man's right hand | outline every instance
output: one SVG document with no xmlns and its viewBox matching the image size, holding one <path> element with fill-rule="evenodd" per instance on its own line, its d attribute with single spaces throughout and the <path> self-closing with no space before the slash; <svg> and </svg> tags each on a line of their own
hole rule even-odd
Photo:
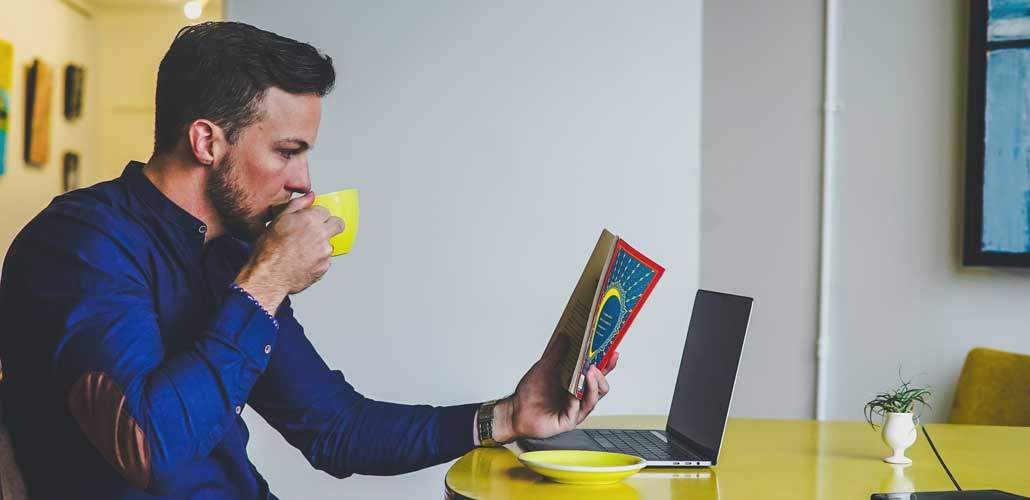
<svg viewBox="0 0 1030 500">
<path fill-rule="evenodd" d="M 344 230 L 344 223 L 340 218 L 332 216 L 326 208 L 312 205 L 314 194 L 310 192 L 303 196 L 292 199 L 285 208 L 268 226 L 256 243 L 249 261 L 244 265 L 236 279 L 236 284 L 251 294 L 269 313 L 274 314 L 287 294 L 300 292 L 320 279 L 329 270 L 332 247 L 328 239 Z"/>
</svg>

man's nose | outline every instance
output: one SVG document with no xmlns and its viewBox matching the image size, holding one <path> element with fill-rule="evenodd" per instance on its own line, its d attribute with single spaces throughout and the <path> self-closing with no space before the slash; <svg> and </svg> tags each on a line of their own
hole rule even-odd
<svg viewBox="0 0 1030 500">
<path fill-rule="evenodd" d="M 311 185 L 307 159 L 301 162 L 297 162 L 296 166 L 288 179 L 287 190 L 298 193 L 306 193 L 311 191 Z"/>
</svg>

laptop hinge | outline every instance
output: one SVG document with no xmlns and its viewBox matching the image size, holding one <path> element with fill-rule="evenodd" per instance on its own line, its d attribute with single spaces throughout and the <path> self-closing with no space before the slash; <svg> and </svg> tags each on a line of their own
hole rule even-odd
<svg viewBox="0 0 1030 500">
<path fill-rule="evenodd" d="M 698 443 L 667 427 L 666 432 L 670 439 L 671 443 L 692 453 L 703 460 L 710 461 L 714 460 L 715 455 L 714 451 Z"/>
</svg>

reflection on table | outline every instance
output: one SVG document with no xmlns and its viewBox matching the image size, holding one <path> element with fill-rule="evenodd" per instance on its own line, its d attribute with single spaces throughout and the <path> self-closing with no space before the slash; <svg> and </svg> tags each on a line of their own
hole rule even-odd
<svg viewBox="0 0 1030 500">
<path fill-rule="evenodd" d="M 554 483 L 523 467 L 516 459 L 517 447 L 474 450 L 456 462 L 447 473 L 446 489 L 448 498 L 530 498 L 553 499 L 575 498 L 720 499 L 756 498 L 777 499 L 868 499 L 873 492 L 931 491 L 954 490 L 953 486 L 922 435 L 906 453 L 915 462 L 910 466 L 891 466 L 880 459 L 889 453 L 878 433 L 862 422 L 826 422 L 787 420 L 730 419 L 719 462 L 714 468 L 648 468 L 616 485 L 587 487 Z M 582 427 L 664 429 L 664 416 L 596 416 L 587 420 Z"/>
</svg>

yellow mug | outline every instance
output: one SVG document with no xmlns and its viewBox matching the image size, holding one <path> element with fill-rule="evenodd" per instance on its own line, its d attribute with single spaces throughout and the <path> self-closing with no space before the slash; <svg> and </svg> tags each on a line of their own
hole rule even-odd
<svg viewBox="0 0 1030 500">
<path fill-rule="evenodd" d="M 342 232 L 330 238 L 330 242 L 333 248 L 332 256 L 337 256 L 350 252 L 358 229 L 359 212 L 358 189 L 347 189 L 316 196 L 312 205 L 324 206 L 332 215 L 343 219 L 345 228 Z"/>
</svg>

